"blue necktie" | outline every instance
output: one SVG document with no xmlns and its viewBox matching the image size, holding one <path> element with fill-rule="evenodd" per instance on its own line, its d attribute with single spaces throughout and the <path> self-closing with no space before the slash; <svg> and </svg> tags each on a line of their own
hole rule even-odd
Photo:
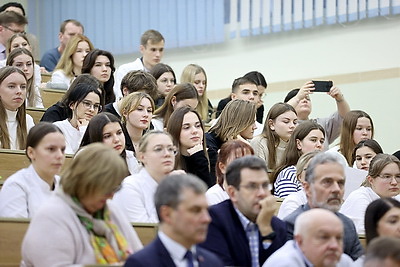
<svg viewBox="0 0 400 267">
<path fill-rule="evenodd" d="M 189 250 L 188 250 L 185 255 L 184 258 L 187 259 L 188 264 L 186 265 L 189 267 L 194 267 L 193 258 L 193 253 Z"/>
</svg>

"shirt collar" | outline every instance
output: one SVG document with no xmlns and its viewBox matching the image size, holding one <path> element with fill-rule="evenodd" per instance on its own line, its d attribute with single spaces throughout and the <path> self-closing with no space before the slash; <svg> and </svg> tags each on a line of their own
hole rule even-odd
<svg viewBox="0 0 400 267">
<path fill-rule="evenodd" d="M 313 265 L 307 258 L 301 250 L 298 245 L 297 242 L 293 241 L 295 242 L 293 242 L 294 248 L 301 256 L 306 266 L 307 267 L 313 267 Z"/>
<path fill-rule="evenodd" d="M 244 215 L 235 207 L 234 208 L 235 210 L 238 215 L 240 221 L 245 231 L 247 231 L 249 227 L 255 227 L 252 225 L 256 225 L 256 224 L 252 222 Z"/>
<path fill-rule="evenodd" d="M 160 231 L 159 230 L 158 235 L 160 239 L 166 248 L 170 255 L 173 260 L 176 261 L 174 260 L 182 261 L 187 251 L 187 249 L 180 244 L 169 237 L 164 233 Z M 196 247 L 193 245 L 190 250 L 191 250 L 195 259 L 196 251 Z"/>
</svg>

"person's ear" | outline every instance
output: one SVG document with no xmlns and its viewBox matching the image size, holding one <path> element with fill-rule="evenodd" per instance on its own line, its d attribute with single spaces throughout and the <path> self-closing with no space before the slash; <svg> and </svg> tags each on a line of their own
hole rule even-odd
<svg viewBox="0 0 400 267">
<path fill-rule="evenodd" d="M 72 103 L 70 103 L 69 106 L 70 109 L 73 110 L 76 108 L 76 103 L 74 102 Z"/>
<path fill-rule="evenodd" d="M 298 150 L 302 150 L 302 148 L 301 141 L 298 139 L 296 139 L 296 143 L 297 147 Z"/>
<path fill-rule="evenodd" d="M 303 239 L 301 235 L 296 235 L 295 234 L 294 239 L 299 246 L 302 246 Z"/>
<path fill-rule="evenodd" d="M 218 166 L 222 174 L 225 174 L 226 172 L 226 165 L 224 163 L 220 162 L 219 161 Z"/>
<path fill-rule="evenodd" d="M 143 152 L 138 151 L 137 153 L 136 151 L 137 157 L 137 158 L 143 165 L 145 164 L 144 160 L 145 162 L 145 157 Z"/>
<path fill-rule="evenodd" d="M 237 99 L 237 95 L 236 94 L 232 92 L 231 94 L 231 98 L 232 100 Z"/>
<path fill-rule="evenodd" d="M 177 96 L 172 96 L 171 100 L 171 104 L 174 108 L 177 102 L 176 97 Z"/>
<path fill-rule="evenodd" d="M 122 91 L 123 95 L 124 96 L 125 96 L 129 95 L 129 91 L 127 87 L 123 87 Z"/>
<path fill-rule="evenodd" d="M 160 216 L 160 219 L 164 222 L 168 224 L 171 224 L 172 222 L 172 213 L 173 209 L 171 207 L 164 205 L 163 204 L 160 208 L 159 212 Z"/>
<path fill-rule="evenodd" d="M 274 123 L 272 119 L 269 119 L 268 121 L 268 125 L 271 130 L 274 131 L 275 129 Z"/>
<path fill-rule="evenodd" d="M 35 159 L 35 151 L 32 147 L 28 146 L 26 150 L 26 153 L 28 157 L 31 161 L 34 161 Z"/>
<path fill-rule="evenodd" d="M 230 198 L 232 202 L 236 202 L 237 200 L 237 190 L 234 186 L 230 185 L 228 185 L 228 188 L 227 186 L 226 191 Z"/>
<path fill-rule="evenodd" d="M 312 194 L 311 190 L 311 186 L 309 182 L 305 181 L 301 184 L 303 184 L 303 187 L 306 194 L 307 198 L 311 198 L 311 194 Z"/>
<path fill-rule="evenodd" d="M 140 45 L 140 53 L 143 54 L 146 48 L 144 47 L 146 46 Z"/>
<path fill-rule="evenodd" d="M 374 180 L 374 178 L 372 178 L 369 174 L 367 177 L 368 182 L 372 185 Z"/>
</svg>

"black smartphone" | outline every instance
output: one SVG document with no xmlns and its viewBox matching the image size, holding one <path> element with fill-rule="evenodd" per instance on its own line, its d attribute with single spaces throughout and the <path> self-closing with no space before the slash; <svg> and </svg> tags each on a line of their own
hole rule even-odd
<svg viewBox="0 0 400 267">
<path fill-rule="evenodd" d="M 331 81 L 312 81 L 314 84 L 315 90 L 312 91 L 315 92 L 329 92 L 331 87 L 333 86 L 333 82 Z"/>
</svg>

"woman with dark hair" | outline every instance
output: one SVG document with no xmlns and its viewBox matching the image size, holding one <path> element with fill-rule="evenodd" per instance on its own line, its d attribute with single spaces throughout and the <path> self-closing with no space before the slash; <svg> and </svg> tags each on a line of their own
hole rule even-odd
<svg viewBox="0 0 400 267">
<path fill-rule="evenodd" d="M 373 159 L 370 164 L 368 175 L 360 188 L 350 193 L 342 205 L 340 211 L 342 213 L 353 220 L 355 226 L 358 234 L 365 234 L 364 223 L 364 218 L 367 206 L 373 201 L 380 198 L 385 198 L 392 197 L 399 201 L 400 199 L 400 161 L 394 156 L 387 154 L 377 154 Z"/>
<path fill-rule="evenodd" d="M 52 191 L 58 186 L 59 178 L 57 175 L 60 171 L 65 159 L 65 139 L 60 129 L 51 123 L 41 122 L 31 129 L 27 137 L 27 141 L 25 153 L 31 163 L 29 167 L 18 171 L 6 180 L 0 192 L 0 217 L 8 217 L 31 218 L 37 211 L 40 207 L 50 196 Z"/>
<path fill-rule="evenodd" d="M 26 102 L 26 91 L 27 81 L 26 77 L 22 71 L 15 67 L 7 66 L 0 69 L 0 148 L 11 149 L 25 149 L 27 134 L 28 132 L 34 125 L 32 117 L 26 113 L 25 100 Z"/>
<path fill-rule="evenodd" d="M 229 198 L 229 196 L 226 192 L 227 184 L 225 180 L 225 175 L 228 165 L 234 160 L 241 157 L 248 155 L 254 155 L 254 151 L 252 147 L 248 144 L 239 140 L 231 140 L 226 142 L 222 145 L 220 150 L 218 156 L 217 162 L 215 167 L 216 177 L 216 184 L 207 190 L 206 194 L 207 200 L 209 205 L 214 205 L 219 203 Z"/>
<path fill-rule="evenodd" d="M 354 149 L 352 157 L 352 165 L 358 169 L 361 169 L 367 171 L 369 170 L 369 166 L 371 161 L 376 155 L 377 154 L 383 153 L 383 151 L 381 147 L 378 142 L 372 139 L 366 139 L 368 140 L 363 140 L 358 143 Z"/>
<path fill-rule="evenodd" d="M 156 79 L 157 83 L 159 98 L 155 101 L 156 103 L 155 104 L 157 108 L 161 106 L 164 102 L 166 97 L 168 94 L 174 87 L 176 83 L 176 78 L 175 74 L 173 70 L 169 65 L 161 63 L 159 63 L 153 67 L 150 72 L 151 75 Z"/>
<path fill-rule="evenodd" d="M 391 198 L 379 198 L 370 203 L 366 209 L 364 223 L 365 221 L 365 232 L 367 245 L 375 238 L 379 236 L 390 236 L 400 238 L 400 203 L 398 200 Z"/>
<path fill-rule="evenodd" d="M 139 164 L 134 155 L 133 152 L 125 149 L 125 136 L 123 131 L 123 127 L 120 120 L 116 116 L 112 114 L 107 112 L 103 112 L 96 115 L 91 119 L 84 135 L 81 142 L 80 147 L 83 148 L 88 145 L 95 142 L 100 142 L 116 150 L 126 161 L 130 174 L 138 173 L 139 169 Z"/>
<path fill-rule="evenodd" d="M 104 50 L 96 49 L 89 52 L 85 57 L 83 61 L 82 69 L 82 73 L 88 73 L 92 75 L 99 80 L 103 87 L 103 92 L 105 104 L 113 103 L 116 99 L 113 89 L 114 83 L 114 71 L 115 73 L 114 59 L 113 55 L 109 52 Z"/>
<path fill-rule="evenodd" d="M 98 80 L 93 76 L 89 74 L 81 74 L 73 81 L 61 100 L 47 109 L 40 120 L 50 122 L 60 121 L 64 120 L 68 118 L 71 111 L 67 103 L 69 102 L 70 94 L 75 91 L 75 87 L 79 84 L 87 84 L 93 86 L 97 88 L 102 92 L 102 86 Z"/>
<path fill-rule="evenodd" d="M 315 150 L 322 151 L 325 138 L 325 132 L 321 125 L 312 121 L 306 121 L 296 127 L 296 128 L 290 138 L 283 156 L 283 163 L 273 172 L 271 182 L 274 186 L 274 195 L 277 197 L 284 198 L 290 194 L 301 190 L 302 186 L 296 175 L 296 165 L 301 155 Z"/>
<path fill-rule="evenodd" d="M 173 111 L 178 108 L 184 106 L 189 106 L 195 109 L 199 103 L 198 96 L 199 98 L 196 88 L 191 84 L 189 83 L 177 84 L 174 89 L 168 94 L 163 105 L 154 112 L 154 118 L 152 121 L 155 130 L 163 131 L 166 126 L 167 128 L 168 121 Z"/>
<path fill-rule="evenodd" d="M 174 144 L 177 148 L 178 154 L 177 152 L 175 163 L 175 169 L 181 169 L 188 173 L 191 173 L 197 176 L 206 183 L 209 188 L 216 183 L 211 177 L 207 149 L 205 143 L 204 126 L 201 118 L 197 111 L 190 107 L 185 107 L 180 107 L 173 112 L 167 126 L 167 132 L 171 134 Z"/>
<path fill-rule="evenodd" d="M 68 118 L 62 121 L 57 121 L 53 123 L 58 126 L 64 134 L 66 141 L 66 148 L 65 152 L 68 154 L 73 154 L 77 152 L 80 143 L 88 124 L 92 117 L 102 110 L 103 98 L 100 91 L 97 87 L 87 84 L 79 84 L 73 88 L 69 94 L 68 100 L 65 104 L 70 110 Z"/>
</svg>

